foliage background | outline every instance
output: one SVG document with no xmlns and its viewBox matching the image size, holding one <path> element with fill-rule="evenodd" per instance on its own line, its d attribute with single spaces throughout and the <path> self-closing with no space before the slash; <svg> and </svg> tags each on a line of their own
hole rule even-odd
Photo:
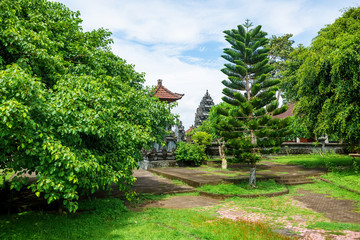
<svg viewBox="0 0 360 240">
<path fill-rule="evenodd" d="M 318 35 L 312 42 L 310 48 L 299 47 L 293 52 L 289 62 L 288 76 L 286 80 L 287 86 L 286 95 L 297 101 L 295 108 L 295 112 L 303 129 L 309 134 L 313 133 L 319 136 L 332 134 L 352 144 L 352 151 L 359 149 L 360 143 L 360 82 L 359 77 L 360 71 L 359 67 L 360 63 L 360 7 L 356 8 L 349 8 L 332 24 L 328 25 L 319 31 Z"/>
</svg>

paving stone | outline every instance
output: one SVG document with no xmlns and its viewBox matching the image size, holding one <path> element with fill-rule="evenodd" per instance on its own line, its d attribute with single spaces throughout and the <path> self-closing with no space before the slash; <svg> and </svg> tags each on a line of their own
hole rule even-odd
<svg viewBox="0 0 360 240">
<path fill-rule="evenodd" d="M 304 203 L 307 207 L 315 211 L 320 213 L 324 213 L 325 217 L 326 217 L 333 221 L 338 222 L 355 223 L 360 224 L 360 213 L 354 211 L 356 207 L 357 202 L 352 200 L 339 199 L 333 198 L 326 194 L 315 193 L 301 189 L 300 189 L 296 192 L 302 195 L 300 196 L 294 196 L 294 199 Z M 360 195 L 359 198 L 360 201 Z"/>
<path fill-rule="evenodd" d="M 139 169 L 134 171 L 134 175 L 137 179 L 133 186 L 133 191 L 134 189 L 137 193 L 141 193 L 164 194 L 179 193 L 188 192 L 194 192 L 194 188 L 186 185 L 175 185 L 171 180 L 157 176 L 152 173 L 151 172 Z"/>
</svg>

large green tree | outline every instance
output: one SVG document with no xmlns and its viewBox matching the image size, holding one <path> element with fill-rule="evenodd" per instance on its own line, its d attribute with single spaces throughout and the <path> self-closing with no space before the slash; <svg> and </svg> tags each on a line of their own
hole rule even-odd
<svg viewBox="0 0 360 240">
<path fill-rule="evenodd" d="M 278 86 L 279 80 L 275 79 L 269 78 L 269 74 L 274 68 L 269 64 L 268 53 L 269 49 L 265 48 L 268 43 L 265 32 L 261 31 L 261 25 L 254 28 L 248 19 L 244 25 L 238 25 L 237 29 L 228 30 L 224 31 L 226 41 L 232 46 L 229 48 L 225 48 L 223 58 L 229 61 L 221 71 L 228 76 L 228 80 L 221 81 L 226 86 L 223 90 L 223 101 L 236 107 L 231 109 L 223 109 L 222 114 L 230 118 L 228 126 L 224 129 L 227 142 L 227 146 L 234 157 L 240 161 L 248 161 L 251 165 L 250 186 L 255 188 L 256 180 L 256 163 L 260 158 L 259 154 L 264 153 L 270 153 L 277 150 L 282 141 L 282 136 L 285 132 L 285 122 L 279 119 L 273 117 L 287 110 L 287 105 L 280 108 L 275 96 Z"/>
<path fill-rule="evenodd" d="M 352 144 L 354 150 L 360 148 L 360 67 L 360 7 L 349 9 L 339 18 L 332 24 L 327 26 L 320 30 L 317 37 L 312 41 L 311 46 L 300 54 L 300 66 L 295 72 L 293 78 L 297 79 L 297 84 L 292 88 L 296 93 L 296 98 L 299 100 L 295 107 L 296 114 L 301 117 L 300 119 L 304 126 L 306 126 L 308 132 L 312 132 L 319 136 L 326 134 L 334 134 Z"/>
<path fill-rule="evenodd" d="M 71 11 L 62 4 L 41 0 L 1 0 L 0 6 L 0 169 L 12 169 L 19 175 L 26 173 L 36 173 L 36 181 L 29 186 L 37 196 L 43 195 L 49 202 L 58 200 L 71 211 L 77 210 L 77 200 L 81 194 L 89 194 L 100 189 L 110 189 L 110 184 L 115 183 L 121 191 L 129 192 L 133 180 L 132 171 L 137 167 L 137 162 L 142 159 L 141 150 L 152 142 L 160 141 L 164 134 L 165 125 L 171 125 L 173 117 L 168 107 L 151 95 L 151 89 L 143 88 L 144 76 L 134 71 L 133 67 L 111 52 L 110 45 L 112 41 L 109 32 L 103 29 L 84 32 L 80 25 L 79 13 Z M 12 187 L 19 189 L 26 183 L 20 176 L 12 181 Z"/>
<path fill-rule="evenodd" d="M 282 72 L 282 76 L 283 78 L 281 84 L 281 88 L 283 97 L 284 97 L 287 102 L 297 102 L 299 98 L 297 95 L 297 90 L 298 84 L 297 86 L 298 81 L 296 73 L 304 61 L 308 52 L 308 48 L 305 47 L 301 44 L 299 44 L 289 55 L 285 62 L 284 63 L 284 71 Z"/>
<path fill-rule="evenodd" d="M 284 72 L 285 72 L 287 67 L 286 60 L 289 59 L 291 52 L 294 50 L 292 46 L 294 42 L 294 41 L 289 39 L 294 35 L 290 34 L 285 34 L 282 36 L 277 36 L 273 35 L 269 40 L 269 44 L 265 47 L 269 48 L 269 53 L 268 51 L 269 58 L 269 62 L 274 68 L 271 74 L 273 78 L 278 79 L 280 80 L 279 89 L 277 93 L 277 101 L 279 101 L 282 94 L 281 90 L 283 87 Z"/>
</svg>

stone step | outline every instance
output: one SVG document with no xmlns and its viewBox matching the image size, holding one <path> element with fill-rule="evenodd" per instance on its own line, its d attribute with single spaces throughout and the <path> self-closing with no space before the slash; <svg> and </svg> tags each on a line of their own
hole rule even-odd
<svg viewBox="0 0 360 240">
<path fill-rule="evenodd" d="M 299 179 L 285 179 L 287 180 L 280 179 L 274 180 L 277 182 L 281 184 L 288 185 L 296 185 L 307 184 L 314 183 L 315 181 L 311 179 L 301 178 Z"/>
<path fill-rule="evenodd" d="M 222 182 L 230 182 L 236 184 L 241 182 L 248 181 L 248 177 L 232 178 L 223 178 L 219 176 L 205 176 L 201 174 L 196 174 L 190 175 L 184 172 L 170 172 L 166 170 L 159 168 L 148 169 L 148 171 L 155 173 L 162 176 L 166 178 L 179 180 L 193 187 L 199 187 L 203 185 L 208 185 L 206 184 L 215 185 L 219 184 Z M 257 179 L 258 181 L 262 180 L 266 181 L 272 179 L 274 179 L 277 183 L 287 185 L 295 185 L 315 183 L 312 177 L 317 174 L 313 175 L 305 175 L 271 176 L 258 176 Z"/>
</svg>

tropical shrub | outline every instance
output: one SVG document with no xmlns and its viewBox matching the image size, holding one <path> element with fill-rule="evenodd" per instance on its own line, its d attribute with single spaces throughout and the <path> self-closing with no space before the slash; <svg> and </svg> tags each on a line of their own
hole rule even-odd
<svg viewBox="0 0 360 240">
<path fill-rule="evenodd" d="M 205 146 L 194 143 L 189 143 L 181 142 L 177 144 L 177 148 L 175 152 L 176 160 L 182 162 L 195 165 L 196 166 L 200 166 L 201 162 L 207 160 L 207 157 L 205 153 Z"/>
</svg>

